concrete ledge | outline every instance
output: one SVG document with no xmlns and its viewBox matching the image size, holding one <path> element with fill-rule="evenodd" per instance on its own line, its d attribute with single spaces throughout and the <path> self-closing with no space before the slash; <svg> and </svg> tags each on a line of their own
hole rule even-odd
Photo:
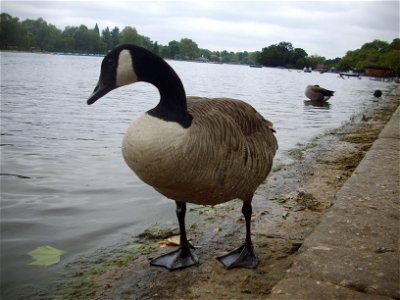
<svg viewBox="0 0 400 300">
<path fill-rule="evenodd" d="M 267 299 L 400 299 L 400 257 L 399 252 L 400 208 L 400 156 L 400 108 L 398 108 L 373 145 L 351 176 L 338 193 L 333 207 L 321 218 L 321 222 L 310 236 L 306 239 L 285 278 L 275 286 Z"/>
<path fill-rule="evenodd" d="M 388 123 L 385 127 L 380 134 L 378 138 L 395 138 L 399 139 L 400 137 L 400 106 L 399 106 L 393 115 Z"/>
<path fill-rule="evenodd" d="M 372 300 L 388 300 L 392 298 L 382 296 L 365 294 L 343 287 L 326 282 L 322 282 L 314 279 L 306 278 L 291 277 L 283 280 L 273 288 L 273 293 L 266 299 L 283 300 L 329 300 L 336 299 L 340 300 L 347 299 Z"/>
</svg>

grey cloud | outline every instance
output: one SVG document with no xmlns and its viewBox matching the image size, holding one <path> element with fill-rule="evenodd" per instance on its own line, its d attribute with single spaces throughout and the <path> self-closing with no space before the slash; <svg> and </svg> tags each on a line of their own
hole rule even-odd
<svg viewBox="0 0 400 300">
<path fill-rule="evenodd" d="M 310 54 L 318 54 L 331 58 L 344 55 L 347 50 L 355 49 L 374 39 L 381 39 L 389 41 L 399 36 L 399 1 L 274 1 L 198 1 L 194 2 L 184 1 L 79 1 L 30 1 L 26 2 L 14 1 L 2 1 L 2 11 L 22 19 L 41 17 L 62 29 L 68 25 L 76 26 L 84 24 L 92 28 L 96 22 L 101 28 L 117 26 L 121 29 L 126 26 L 135 26 L 139 33 L 148 36 L 154 41 L 165 44 L 172 40 L 178 40 L 185 37 L 193 39 L 200 47 L 215 50 L 242 51 L 254 51 L 281 41 L 291 42 L 295 47 L 303 48 Z"/>
</svg>

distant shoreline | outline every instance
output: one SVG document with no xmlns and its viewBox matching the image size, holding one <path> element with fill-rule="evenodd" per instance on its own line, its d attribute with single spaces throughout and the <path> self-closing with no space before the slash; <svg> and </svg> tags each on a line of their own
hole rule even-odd
<svg viewBox="0 0 400 300">
<path fill-rule="evenodd" d="M 11 53 L 22 53 L 41 54 L 59 55 L 72 56 L 79 56 L 98 57 L 104 57 L 105 55 L 106 54 L 95 53 L 91 53 L 71 52 L 59 52 L 55 51 L 55 52 L 41 51 L 37 51 L 17 50 L 12 50 L 2 49 L 1 48 L 0 53 L 4 52 Z"/>
</svg>

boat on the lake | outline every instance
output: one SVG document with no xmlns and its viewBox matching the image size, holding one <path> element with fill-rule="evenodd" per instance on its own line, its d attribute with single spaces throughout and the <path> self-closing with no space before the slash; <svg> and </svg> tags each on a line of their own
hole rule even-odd
<svg viewBox="0 0 400 300">
<path fill-rule="evenodd" d="M 350 77 L 354 77 L 361 78 L 361 76 L 362 74 L 357 72 L 349 71 L 347 72 L 343 72 L 339 73 L 339 76 L 344 79 L 345 75 L 348 79 Z"/>
</svg>

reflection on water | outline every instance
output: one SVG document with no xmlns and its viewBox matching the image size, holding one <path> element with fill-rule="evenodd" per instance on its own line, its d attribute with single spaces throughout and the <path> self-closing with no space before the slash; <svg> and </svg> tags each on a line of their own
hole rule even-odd
<svg viewBox="0 0 400 300">
<path fill-rule="evenodd" d="M 306 109 L 311 108 L 309 107 L 315 108 L 326 109 L 330 109 L 331 103 L 327 101 L 320 101 L 304 100 L 304 104 Z"/>
<path fill-rule="evenodd" d="M 101 58 L 57 56 L 39 54 L 1 53 L 1 267 L 2 293 L 5 298 L 14 299 L 16 294 L 25 292 L 22 286 L 27 284 L 28 289 L 48 280 L 60 271 L 64 263 L 74 259 L 78 254 L 87 253 L 137 234 L 150 224 L 170 220 L 175 222 L 174 205 L 138 180 L 124 163 L 120 151 L 122 137 L 131 120 L 156 105 L 159 97 L 156 89 L 148 84 L 140 83 L 114 91 L 90 107 L 86 105 L 86 99 L 91 93 L 98 79 Z M 342 80 L 335 75 L 327 74 L 289 72 L 285 70 L 244 66 L 204 64 L 170 61 L 183 81 L 188 95 L 211 97 L 225 97 L 238 98 L 248 102 L 275 125 L 280 146 L 275 163 L 288 162 L 287 151 L 298 143 L 303 143 L 325 130 L 336 127 L 373 101 L 372 91 L 378 88 L 387 92 L 388 86 L 384 83 L 367 80 Z M 28 265 L 31 258 L 26 254 L 37 247 L 46 244 L 66 251 L 61 264 L 46 269 Z M 337 92 L 325 108 L 304 101 L 304 87 L 310 84 L 319 84 Z"/>
</svg>

